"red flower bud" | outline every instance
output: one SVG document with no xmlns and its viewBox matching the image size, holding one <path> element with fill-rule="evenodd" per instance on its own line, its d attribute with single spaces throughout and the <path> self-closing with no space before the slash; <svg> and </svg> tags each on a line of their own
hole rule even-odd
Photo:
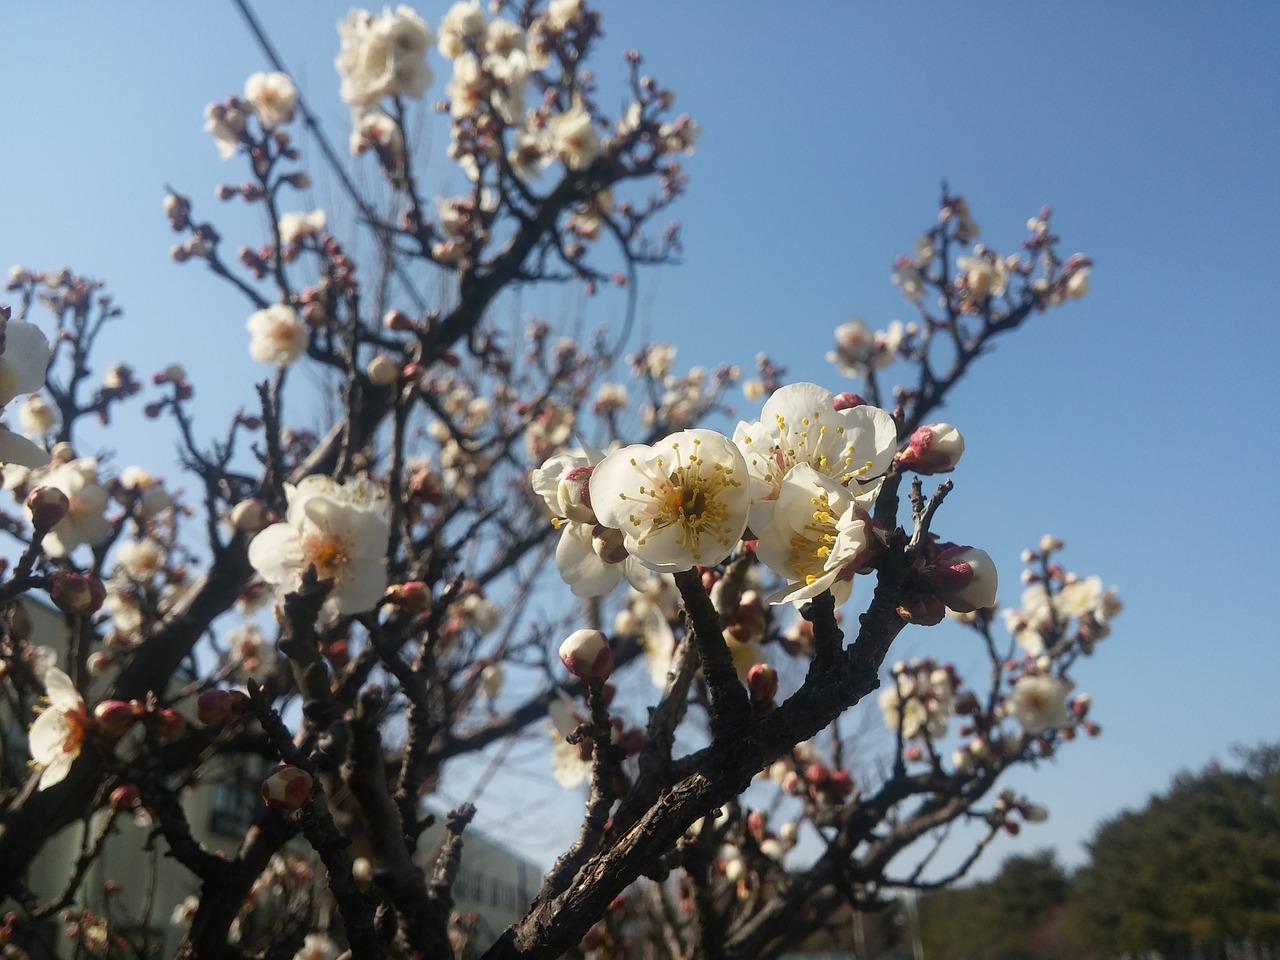
<svg viewBox="0 0 1280 960">
<path fill-rule="evenodd" d="M 405 610 L 410 613 L 420 613 L 431 607 L 432 599 L 431 591 L 428 585 L 421 581 L 410 581 L 402 584 L 394 584 L 388 587 L 384 595 L 386 601 Z"/>
<path fill-rule="evenodd" d="M 118 700 L 108 700 L 98 703 L 94 710 L 94 716 L 99 730 L 106 736 L 112 738 L 117 738 L 121 736 L 131 728 L 137 718 L 130 703 Z"/>
<path fill-rule="evenodd" d="M 748 672 L 747 681 L 752 704 L 758 707 L 768 706 L 772 704 L 777 693 L 778 687 L 778 675 L 776 670 L 770 665 L 766 663 L 757 663 L 752 665 Z"/>
<path fill-rule="evenodd" d="M 26 505 L 31 514 L 33 526 L 39 531 L 48 530 L 62 520 L 70 509 L 69 500 L 65 493 L 56 487 L 38 486 L 29 493 L 26 499 Z"/>
<path fill-rule="evenodd" d="M 895 464 L 901 469 L 910 470 L 922 475 L 950 472 L 955 468 L 964 450 L 965 445 L 962 435 L 953 425 L 943 423 L 920 426 L 912 434 L 905 449 L 895 456 Z"/>
<path fill-rule="evenodd" d="M 126 784 L 116 787 L 109 796 L 108 801 L 110 806 L 118 808 L 131 808 L 139 802 L 139 792 L 137 786 L 130 784 Z"/>
<path fill-rule="evenodd" d="M 155 713 L 157 733 L 162 740 L 170 740 L 182 735 L 186 728 L 186 720 L 182 715 L 172 708 L 162 708 Z"/>
<path fill-rule="evenodd" d="M 268 808 L 283 812 L 294 812 L 300 809 L 310 801 L 312 786 L 312 777 L 300 768 L 287 764 L 279 764 L 271 770 L 263 781 L 261 790 L 263 799 Z"/>
<path fill-rule="evenodd" d="M 75 573 L 67 571 L 57 571 L 49 577 L 48 593 L 55 606 L 64 613 L 85 616 L 95 613 L 103 604 L 106 594 L 105 588 L 101 581 L 91 575 Z"/>
<path fill-rule="evenodd" d="M 232 722 L 247 713 L 250 708 L 250 700 L 247 694 L 238 690 L 211 689 L 201 693 L 197 700 L 197 718 L 201 724 L 215 726 Z"/>
</svg>

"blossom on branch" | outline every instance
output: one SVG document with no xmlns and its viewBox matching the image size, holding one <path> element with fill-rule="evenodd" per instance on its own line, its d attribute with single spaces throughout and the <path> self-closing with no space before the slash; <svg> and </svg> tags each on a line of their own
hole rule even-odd
<svg viewBox="0 0 1280 960">
<path fill-rule="evenodd" d="M 247 79 L 245 85 L 245 100 L 254 108 L 264 128 L 274 128 L 284 125 L 293 119 L 297 102 L 297 91 L 288 75 L 281 72 L 256 72 Z"/>
<path fill-rule="evenodd" d="M 341 484 L 329 477 L 313 475 L 294 485 L 285 484 L 288 507 L 286 521 L 269 526 L 255 537 L 249 548 L 249 560 L 260 576 L 282 596 L 300 589 L 304 572 L 313 566 L 320 579 L 334 582 L 322 609 L 323 620 L 369 611 L 380 601 L 388 583 L 384 556 L 390 531 L 386 501 L 368 480 L 350 479 Z"/>
<path fill-rule="evenodd" d="M 85 703 L 69 677 L 58 668 L 49 668 L 43 676 L 49 703 L 32 724 L 29 733 L 29 747 L 32 761 L 41 771 L 38 789 L 43 790 L 64 780 L 80 752 L 91 722 Z"/>
<path fill-rule="evenodd" d="M 1017 721 L 1028 735 L 1034 736 L 1049 730 L 1058 729 L 1069 725 L 1070 719 L 1064 700 L 1071 689 L 1068 683 L 1060 678 L 1050 675 L 1027 675 L 1018 680 L 1006 704 L 1006 712 Z"/>
<path fill-rule="evenodd" d="M 303 354 L 309 342 L 309 331 L 293 308 L 284 304 L 274 304 L 252 314 L 246 324 L 246 328 L 250 334 L 249 352 L 253 359 L 261 363 L 284 367 L 290 366 Z"/>
<path fill-rule="evenodd" d="M 66 516 L 45 535 L 42 546 L 53 557 L 65 557 L 81 544 L 95 546 L 107 540 L 112 532 L 112 525 L 104 516 L 109 500 L 108 491 L 97 481 L 97 460 L 92 458 L 79 458 L 53 467 L 38 480 L 41 485 L 61 490 L 68 498 L 69 507 Z"/>
<path fill-rule="evenodd" d="M 401 5 L 393 12 L 388 7 L 380 16 L 355 8 L 337 25 L 342 47 L 334 63 L 341 79 L 341 98 L 357 112 L 363 112 L 385 98 L 398 95 L 421 99 L 432 79 L 432 72 L 425 60 L 426 51 L 434 39 L 426 23 L 409 6 Z"/>
<path fill-rule="evenodd" d="M 21 394 L 30 394 L 43 388 L 47 368 L 51 355 L 51 349 L 44 335 L 35 325 L 23 321 L 9 320 L 0 327 L 0 408 Z M 35 468 L 48 462 L 49 455 L 34 443 L 4 427 L 0 427 L 0 464 L 11 463 Z"/>
<path fill-rule="evenodd" d="M 745 530 L 750 502 L 746 461 L 738 447 L 722 435 L 707 429 L 678 431 L 652 446 L 632 445 L 613 452 L 596 465 L 590 481 L 591 501 L 602 525 L 622 530 L 626 551 L 652 570 L 672 573 L 721 562 L 733 551 Z"/>
</svg>

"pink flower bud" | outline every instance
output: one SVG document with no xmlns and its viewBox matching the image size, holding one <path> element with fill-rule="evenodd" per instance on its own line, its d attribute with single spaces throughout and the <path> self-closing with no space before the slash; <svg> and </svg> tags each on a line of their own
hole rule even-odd
<svg viewBox="0 0 1280 960">
<path fill-rule="evenodd" d="M 847 770 L 841 769 L 835 771 L 832 775 L 830 781 L 831 788 L 838 797 L 845 798 L 851 796 L 855 790 L 855 786 L 852 780 L 851 776 Z"/>
<path fill-rule="evenodd" d="M 62 520 L 67 514 L 70 508 L 69 500 L 65 493 L 56 487 L 39 486 L 32 490 L 26 498 L 26 507 L 30 511 L 32 523 L 36 530 L 47 530 Z"/>
<path fill-rule="evenodd" d="M 964 438 L 954 426 L 944 422 L 918 427 L 910 437 L 907 448 L 895 455 L 895 463 L 900 469 L 913 471 L 922 475 L 951 472 L 959 461 L 964 450 Z"/>
<path fill-rule="evenodd" d="M 562 644 L 559 650 L 560 659 L 571 674 L 583 680 L 604 680 L 611 674 L 613 663 L 612 653 L 607 638 L 599 630 L 581 629 L 571 634 Z"/>
<path fill-rule="evenodd" d="M 432 598 L 430 587 L 422 581 L 411 581 L 401 584 L 394 584 L 388 587 L 383 598 L 388 602 L 403 609 L 409 613 L 419 613 L 425 611 L 431 606 Z"/>
<path fill-rule="evenodd" d="M 834 410 L 840 411 L 866 405 L 866 400 L 856 393 L 848 392 L 842 392 L 834 397 Z"/>
<path fill-rule="evenodd" d="M 829 769 L 826 765 L 819 762 L 815 762 L 808 765 L 804 771 L 804 777 L 807 782 L 812 785 L 817 786 L 824 784 L 830 779 L 831 774 Z"/>
<path fill-rule="evenodd" d="M 770 665 L 766 663 L 755 663 L 748 671 L 747 681 L 752 704 L 758 707 L 764 707 L 772 705 L 778 689 L 778 675 L 776 670 Z"/>
<path fill-rule="evenodd" d="M 1002 824 L 1004 829 L 1012 836 L 1016 836 L 1020 833 L 1021 826 L 1017 821 L 1010 819 L 1006 819 Z"/>
<path fill-rule="evenodd" d="M 182 735 L 186 729 L 186 720 L 182 715 L 172 708 L 162 708 L 155 713 L 156 732 L 162 740 L 172 740 Z"/>
<path fill-rule="evenodd" d="M 109 796 L 108 801 L 110 806 L 118 808 L 131 808 L 139 802 L 139 792 L 137 786 L 130 784 L 126 784 L 116 787 Z"/>
<path fill-rule="evenodd" d="M 393 309 L 387 312 L 384 317 L 383 322 L 385 329 L 405 332 L 414 330 L 414 324 L 411 318 L 401 310 Z"/>
<path fill-rule="evenodd" d="M 91 575 L 75 573 L 67 571 L 57 571 L 49 577 L 48 593 L 55 606 L 64 613 L 85 616 L 95 613 L 103 604 L 106 594 L 105 588 L 101 581 Z"/>
<path fill-rule="evenodd" d="M 261 793 L 266 806 L 270 809 L 288 813 L 297 811 L 310 801 L 312 786 L 312 777 L 300 768 L 287 764 L 279 764 L 270 771 L 262 783 Z"/>
<path fill-rule="evenodd" d="M 87 659 L 86 665 L 90 673 L 96 676 L 104 673 L 114 665 L 116 661 L 114 657 L 111 653 L 104 651 L 94 651 Z M 129 646 L 131 643 L 124 645 Z"/>
<path fill-rule="evenodd" d="M 569 470 L 560 481 L 557 492 L 558 503 L 566 518 L 585 523 L 593 523 L 597 521 L 590 499 L 589 481 L 594 468 L 590 466 L 578 466 Z"/>
<path fill-rule="evenodd" d="M 118 738 L 130 729 L 137 719 L 130 703 L 118 700 L 108 700 L 98 703 L 94 710 L 94 717 L 99 731 L 109 738 Z"/>
<path fill-rule="evenodd" d="M 211 689 L 201 693 L 197 700 L 197 718 L 201 724 L 215 726 L 229 723 L 246 714 L 250 708 L 250 700 L 247 694 L 238 690 Z"/>
<path fill-rule="evenodd" d="M 951 609 L 963 613 L 991 607 L 995 604 L 998 578 L 994 563 L 985 551 L 974 547 L 943 543 L 938 545 L 939 550 L 932 562 L 926 576 L 937 592 L 938 597 Z"/>
</svg>

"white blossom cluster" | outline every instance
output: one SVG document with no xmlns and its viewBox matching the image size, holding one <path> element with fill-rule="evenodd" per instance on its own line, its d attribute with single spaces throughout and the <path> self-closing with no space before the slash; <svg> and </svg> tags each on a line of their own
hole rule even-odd
<svg viewBox="0 0 1280 960">
<path fill-rule="evenodd" d="M 866 405 L 837 410 L 832 393 L 812 383 L 800 383 L 781 388 L 765 403 L 759 422 L 740 422 L 732 438 L 706 429 L 681 430 L 651 445 L 631 445 L 604 455 L 598 451 L 554 456 L 532 474 L 532 484 L 561 532 L 556 565 L 577 596 L 597 596 L 612 590 L 625 575 L 636 586 L 643 569 L 667 574 L 718 563 L 729 557 L 749 530 L 761 561 L 787 582 L 767 602 L 801 602 L 830 589 L 841 603 L 851 595 L 851 579 L 879 543 L 868 513 L 896 451 L 896 427 L 889 413 Z"/>
</svg>

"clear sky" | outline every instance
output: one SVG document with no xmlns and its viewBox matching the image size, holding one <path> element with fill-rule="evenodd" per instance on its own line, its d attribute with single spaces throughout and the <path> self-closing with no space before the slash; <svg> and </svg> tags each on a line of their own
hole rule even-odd
<svg viewBox="0 0 1280 960">
<path fill-rule="evenodd" d="M 764 349 L 799 378 L 844 387 L 822 358 L 837 323 L 859 314 L 877 329 L 911 312 L 889 280 L 890 264 L 934 218 L 940 180 L 967 197 L 988 246 L 1012 252 L 1030 215 L 1049 203 L 1066 253 L 1082 250 L 1097 261 L 1086 300 L 1036 319 L 979 364 L 946 413 L 965 433 L 969 448 L 941 522 L 946 536 L 986 547 L 1004 571 L 1003 601 L 1017 602 L 1017 554 L 1047 530 L 1067 540 L 1066 564 L 1117 585 L 1127 608 L 1093 662 L 1076 671 L 1105 736 L 1064 750 L 1059 763 L 1011 782 L 1052 809 L 1051 821 L 998 848 L 1004 853 L 1054 843 L 1069 864 L 1099 818 L 1141 803 L 1178 769 L 1226 756 L 1230 744 L 1280 738 L 1280 650 L 1273 607 L 1280 581 L 1266 557 L 1279 528 L 1276 495 L 1265 486 L 1278 467 L 1274 366 L 1280 357 L 1275 276 L 1280 257 L 1280 6 L 1270 2 L 896 4 L 606 2 L 606 43 L 595 67 L 604 81 L 621 74 L 620 51 L 633 46 L 704 128 L 683 202 L 685 262 L 646 277 L 644 310 L 655 336 L 679 343 L 682 363 L 751 362 Z M 126 313 L 106 352 L 146 373 L 176 359 L 186 363 L 202 400 L 201 422 L 213 434 L 261 373 L 246 357 L 245 303 L 194 267 L 173 265 L 160 205 L 166 182 L 194 197 L 198 214 L 229 225 L 234 244 L 255 239 L 251 221 L 212 199 L 214 183 L 245 179 L 242 168 L 221 162 L 201 123 L 204 104 L 240 90 L 247 74 L 267 67 L 231 3 L 174 4 L 151 1 L 125 5 L 56 2 L 10 5 L 0 14 L 7 54 L 0 90 L 0 266 L 63 267 L 106 279 Z M 259 0 L 258 13 L 304 92 L 342 146 L 347 125 L 332 66 L 344 1 Z M 142 429 L 113 440 L 122 458 L 172 475 L 172 442 Z M 976 668 L 976 651 L 956 632 L 908 632 L 900 655 L 929 652 Z M 499 837 L 546 858 L 566 837 L 542 837 L 499 816 L 489 824 Z M 528 298 L 523 307 L 555 313 L 582 305 L 556 290 Z M 428 186 L 454 183 L 436 142 Z M 617 317 L 617 302 L 586 303 L 590 323 Z M 334 196 L 327 177 L 317 176 L 316 205 Z M 434 26 L 443 6 L 417 8 Z"/>
</svg>

